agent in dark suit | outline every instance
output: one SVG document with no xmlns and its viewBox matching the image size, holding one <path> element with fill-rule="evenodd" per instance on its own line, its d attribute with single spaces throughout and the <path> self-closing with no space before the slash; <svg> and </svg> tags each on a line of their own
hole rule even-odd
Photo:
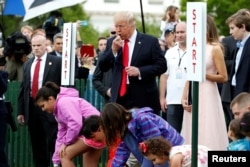
<svg viewBox="0 0 250 167">
<path fill-rule="evenodd" d="M 3 72 L 4 66 L 5 65 L 0 64 L 0 137 L 0 167 L 8 167 L 8 165 L 5 153 L 5 142 L 6 138 L 7 122 L 7 112 L 4 101 L 4 94 L 7 90 L 8 78 L 8 73 L 4 71 Z M 0 58 L 3 59 L 5 58 Z"/>
<path fill-rule="evenodd" d="M 156 81 L 156 77 L 165 72 L 167 68 L 166 61 L 162 52 L 157 38 L 141 33 L 136 30 L 135 19 L 132 13 L 128 12 L 120 12 L 114 15 L 114 23 L 116 30 L 117 35 L 108 39 L 106 49 L 103 54 L 99 59 L 99 66 L 102 71 L 106 71 L 111 68 L 113 68 L 112 84 L 111 91 L 111 101 L 116 102 L 122 105 L 127 109 L 135 107 L 143 107 L 147 106 L 152 108 L 156 114 L 160 114 L 160 107 L 158 87 Z M 123 47 L 126 40 L 129 40 L 128 44 L 129 50 L 129 55 L 128 66 L 124 66 L 122 62 L 123 56 Z M 126 92 L 124 96 L 120 96 L 119 94 L 121 87 L 121 83 L 123 70 L 125 70 L 127 75 L 127 83 Z"/>
<path fill-rule="evenodd" d="M 238 44 L 238 49 L 236 54 L 233 60 L 232 68 L 230 76 L 230 81 L 232 89 L 231 95 L 232 94 L 231 100 L 232 99 L 240 93 L 243 92 L 250 92 L 250 39 L 250 11 L 246 9 L 244 9 L 239 11 L 231 16 L 226 21 L 230 28 L 230 33 L 234 38 L 234 39 L 239 41 Z"/>
<path fill-rule="evenodd" d="M 32 87 L 33 78 L 37 59 L 41 58 L 40 64 L 40 68 L 38 80 L 38 89 L 48 81 L 56 82 L 59 86 L 61 82 L 61 58 L 53 55 L 47 54 L 45 40 L 46 42 L 46 37 L 42 35 L 38 34 L 34 34 L 31 39 L 32 50 L 34 57 L 30 59 L 24 64 L 23 73 L 23 79 L 20 87 L 20 91 L 18 99 L 18 117 L 17 117 L 19 124 L 27 124 L 28 126 L 31 142 L 35 167 L 48 167 L 51 157 L 49 160 L 49 154 L 54 152 L 55 143 L 57 131 L 57 123 L 53 115 L 47 113 L 42 111 L 38 106 L 34 104 L 34 97 L 31 97 Z"/>
<path fill-rule="evenodd" d="M 62 33 L 58 33 L 54 35 L 53 38 L 53 45 L 54 49 L 51 53 L 50 51 L 50 54 L 61 57 L 62 55 L 63 41 L 63 35 Z"/>
<path fill-rule="evenodd" d="M 227 71 L 228 76 L 230 76 L 231 71 L 233 62 L 234 54 L 235 56 L 237 48 L 236 45 L 236 41 L 233 36 L 230 35 L 222 39 L 222 43 L 224 47 L 224 57 L 226 65 Z M 231 98 L 231 85 L 229 81 L 228 82 L 221 84 L 221 98 L 223 107 L 224 115 L 225 113 L 226 123 L 227 127 L 228 127 L 230 122 L 233 118 L 233 114 L 230 108 Z M 218 84 L 219 86 L 219 83 Z"/>
</svg>

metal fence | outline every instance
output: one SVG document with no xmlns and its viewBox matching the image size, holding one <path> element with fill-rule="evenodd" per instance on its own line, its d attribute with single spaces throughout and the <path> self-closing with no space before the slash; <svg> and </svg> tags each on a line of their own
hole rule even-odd
<svg viewBox="0 0 250 167">
<path fill-rule="evenodd" d="M 28 130 L 27 126 L 19 126 L 18 124 L 18 129 L 16 132 L 12 132 L 10 128 L 7 129 L 7 130 L 6 153 L 10 167 L 33 167 L 34 165 L 33 163 L 32 150 L 29 137 Z M 75 83 L 75 88 L 79 90 L 80 96 L 87 100 L 88 101 L 93 105 L 94 105 L 100 112 L 102 108 L 104 103 L 103 99 L 94 88 L 93 89 L 92 83 L 90 80 L 84 81 L 86 80 L 76 80 Z M 17 101 L 19 92 L 20 82 L 18 82 L 12 81 L 14 82 L 9 82 L 8 87 L 8 89 L 5 95 L 6 97 L 6 101 L 10 101 L 12 105 L 13 109 L 13 111 L 12 115 L 15 119 L 16 122 L 17 110 Z M 100 160 L 99 167 L 104 167 L 106 166 L 107 156 L 107 149 L 104 149 Z M 74 161 L 75 161 L 76 167 L 82 167 L 82 156 L 77 156 L 79 157 L 76 157 Z"/>
</svg>

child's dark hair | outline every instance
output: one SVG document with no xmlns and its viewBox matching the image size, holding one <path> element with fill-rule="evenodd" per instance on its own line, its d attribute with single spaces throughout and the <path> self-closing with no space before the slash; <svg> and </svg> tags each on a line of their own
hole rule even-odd
<svg viewBox="0 0 250 167">
<path fill-rule="evenodd" d="M 169 156 L 170 151 L 172 147 L 172 146 L 169 141 L 168 141 L 162 137 L 158 137 L 156 138 L 151 138 L 145 141 L 140 143 L 139 145 L 139 149 L 140 149 L 143 155 L 147 156 L 151 154 L 161 157 L 164 156 Z"/>
<path fill-rule="evenodd" d="M 106 142 L 107 146 L 112 146 L 116 143 L 117 139 L 117 137 L 119 137 L 123 138 L 125 133 L 126 128 L 127 130 L 127 125 L 128 123 L 132 118 L 131 112 L 127 111 L 123 106 L 116 103 L 106 103 L 104 107 L 102 112 L 101 113 L 101 122 L 106 138 Z"/>
<path fill-rule="evenodd" d="M 242 133 L 249 137 L 250 137 L 250 112 L 246 112 L 243 116 L 240 121 L 240 129 Z"/>
<path fill-rule="evenodd" d="M 241 134 L 240 125 L 240 120 L 236 119 L 235 119 L 231 120 L 231 121 L 229 125 L 230 129 L 234 134 L 235 138 L 239 139 L 243 139 L 245 136 L 242 132 Z"/>
<path fill-rule="evenodd" d="M 41 88 L 39 90 L 36 96 L 35 101 L 36 103 L 39 100 L 43 100 L 47 101 L 50 96 L 54 97 L 56 100 L 57 95 L 60 91 L 60 88 L 56 83 L 48 81 L 49 82 L 46 82 L 44 86 Z"/>
<path fill-rule="evenodd" d="M 83 117 L 83 123 L 82 128 L 80 132 L 80 135 L 84 135 L 87 139 L 90 139 L 95 131 L 96 132 L 97 132 L 100 126 L 100 116 L 96 115 L 91 115 L 93 116 L 90 116 L 85 119 Z"/>
</svg>

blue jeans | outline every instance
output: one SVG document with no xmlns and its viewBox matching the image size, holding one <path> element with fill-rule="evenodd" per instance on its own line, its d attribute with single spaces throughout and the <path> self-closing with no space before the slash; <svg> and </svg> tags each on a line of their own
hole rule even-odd
<svg viewBox="0 0 250 167">
<path fill-rule="evenodd" d="M 151 163 L 153 162 L 149 160 L 145 158 L 144 157 L 143 162 L 141 166 L 142 167 L 154 167 L 153 163 Z M 155 167 L 168 167 L 168 161 L 167 161 L 162 165 L 155 165 Z"/>
<path fill-rule="evenodd" d="M 167 108 L 167 122 L 173 127 L 180 133 L 182 128 L 183 116 L 184 110 L 181 104 L 175 104 L 171 105 L 168 105 Z"/>
</svg>

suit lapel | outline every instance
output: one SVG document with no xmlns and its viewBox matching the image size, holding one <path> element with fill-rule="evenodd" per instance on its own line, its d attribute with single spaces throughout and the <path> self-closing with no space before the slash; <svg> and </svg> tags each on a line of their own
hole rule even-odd
<svg viewBox="0 0 250 167">
<path fill-rule="evenodd" d="M 137 58 L 139 54 L 138 54 L 142 46 L 142 38 L 140 33 L 138 32 L 137 31 L 137 36 L 135 41 L 133 53 L 132 52 L 132 57 L 130 65 L 133 66 L 135 61 L 136 61 L 136 57 Z"/>
<path fill-rule="evenodd" d="M 27 78 L 27 83 L 29 83 L 30 85 L 31 77 L 31 68 L 32 64 L 35 59 L 35 57 L 32 57 L 30 61 L 27 62 L 27 67 L 28 71 Z"/>
<path fill-rule="evenodd" d="M 243 58 L 246 54 L 246 52 L 248 49 L 248 48 L 250 41 L 250 37 L 249 37 L 244 45 L 240 59 L 239 65 L 238 68 L 242 62 Z"/>
<path fill-rule="evenodd" d="M 44 68 L 43 82 L 43 86 L 45 84 L 44 81 L 45 83 L 48 74 L 52 65 L 52 61 L 50 55 L 47 55 L 47 56 Z"/>
</svg>

